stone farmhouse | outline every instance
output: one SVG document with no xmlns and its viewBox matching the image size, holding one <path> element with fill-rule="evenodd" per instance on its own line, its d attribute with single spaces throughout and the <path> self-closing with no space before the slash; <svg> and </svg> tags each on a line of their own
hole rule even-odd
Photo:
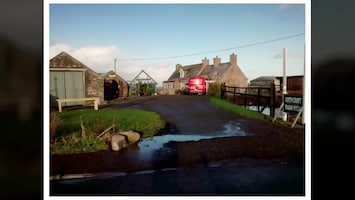
<svg viewBox="0 0 355 200">
<path fill-rule="evenodd" d="M 230 61 L 228 62 L 222 63 L 220 58 L 217 55 L 213 60 L 213 64 L 210 64 L 208 59 L 205 57 L 202 61 L 202 63 L 191 65 L 183 66 L 179 64 L 176 65 L 176 69 L 167 80 L 163 82 L 162 94 L 169 95 L 174 95 L 179 91 L 184 89 L 186 83 L 189 77 L 197 76 L 201 76 L 205 78 L 207 83 L 209 84 L 213 83 L 220 84 L 224 83 L 229 86 L 244 87 L 248 87 L 248 80 L 246 76 L 238 65 L 237 62 L 237 55 L 233 53 L 230 56 Z"/>
</svg>

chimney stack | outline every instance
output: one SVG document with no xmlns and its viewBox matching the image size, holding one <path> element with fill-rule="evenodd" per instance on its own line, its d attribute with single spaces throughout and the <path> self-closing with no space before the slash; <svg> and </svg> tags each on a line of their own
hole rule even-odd
<svg viewBox="0 0 355 200">
<path fill-rule="evenodd" d="M 221 58 L 217 58 L 219 57 L 217 55 L 213 60 L 213 65 L 214 67 L 219 65 L 221 62 Z"/>
<path fill-rule="evenodd" d="M 181 64 L 176 64 L 176 71 L 179 71 L 182 66 Z"/>
<path fill-rule="evenodd" d="M 234 54 L 230 55 L 230 64 L 233 65 L 237 66 L 237 55 L 233 53 Z"/>
<path fill-rule="evenodd" d="M 205 57 L 202 61 L 202 68 L 204 68 L 209 65 L 209 59 L 208 59 Z"/>
<path fill-rule="evenodd" d="M 202 64 L 200 69 L 197 74 L 198 75 L 200 75 L 209 64 L 209 59 L 206 58 L 206 57 L 202 60 Z"/>
</svg>

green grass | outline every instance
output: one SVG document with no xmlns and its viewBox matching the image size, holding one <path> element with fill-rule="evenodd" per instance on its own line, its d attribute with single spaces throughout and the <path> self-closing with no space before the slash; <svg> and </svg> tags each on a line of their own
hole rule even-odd
<svg viewBox="0 0 355 200">
<path fill-rule="evenodd" d="M 113 124 L 117 125 L 116 126 L 116 130 L 121 131 L 134 130 L 138 132 L 142 133 L 142 137 L 149 137 L 154 135 L 159 130 L 164 127 L 165 123 L 160 117 L 157 113 L 146 111 L 134 109 L 106 109 L 101 109 L 97 111 L 88 109 L 83 110 L 67 111 L 56 114 L 61 118 L 62 122 L 58 128 L 56 134 L 58 136 L 64 136 L 72 133 L 81 131 L 80 120 L 82 119 L 84 125 L 87 131 L 94 133 L 100 133 Z"/>
<path fill-rule="evenodd" d="M 125 131 L 132 130 L 140 133 L 142 137 L 150 137 L 155 135 L 165 126 L 165 122 L 157 113 L 134 109 L 112 109 L 109 108 L 97 110 L 87 109 L 51 113 L 54 115 L 59 116 L 60 122 L 57 128 L 54 141 L 51 145 L 51 152 L 55 153 L 89 152 L 109 149 L 105 141 L 98 139 L 94 136 L 99 134 L 112 125 L 115 125 L 115 131 Z M 81 120 L 85 128 L 86 138 L 81 138 Z"/>
<path fill-rule="evenodd" d="M 55 154 L 58 153 L 72 153 L 87 152 L 91 152 L 103 150 L 107 150 L 109 146 L 108 145 L 104 140 L 100 140 L 90 135 L 85 138 L 81 138 L 81 136 L 79 132 L 75 132 L 77 133 L 72 133 L 71 135 L 63 136 L 56 139 L 55 142 L 50 145 L 51 151 L 51 153 Z"/>
<path fill-rule="evenodd" d="M 256 111 L 255 111 L 248 109 L 247 109 L 242 106 L 230 103 L 228 101 L 215 97 L 211 97 L 210 100 L 211 103 L 227 111 L 228 111 L 232 112 L 237 115 L 243 117 L 255 119 L 264 119 L 265 117 L 265 115 Z"/>
</svg>

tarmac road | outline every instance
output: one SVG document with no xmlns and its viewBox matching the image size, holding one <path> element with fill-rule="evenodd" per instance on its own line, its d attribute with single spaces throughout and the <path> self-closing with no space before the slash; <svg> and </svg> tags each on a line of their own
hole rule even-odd
<svg viewBox="0 0 355 200">
<path fill-rule="evenodd" d="M 169 122 L 171 126 L 175 128 L 174 132 L 181 134 L 207 134 L 213 132 L 224 130 L 223 124 L 230 120 L 236 119 L 236 116 L 217 107 L 209 102 L 209 96 L 205 95 L 201 96 L 195 95 L 178 95 L 170 96 L 154 96 L 144 97 L 130 101 L 124 102 L 119 101 L 118 105 L 123 106 L 157 112 L 163 117 L 165 121 Z M 109 106 L 117 106 L 116 102 L 112 101 Z"/>
<path fill-rule="evenodd" d="M 218 134 L 225 129 L 224 124 L 228 121 L 237 121 L 245 136 L 232 136 L 194 141 L 170 141 L 152 152 L 149 156 L 143 157 L 139 154 L 144 147 L 136 148 L 132 147 L 119 152 L 106 151 L 93 153 L 57 155 L 51 155 L 51 175 L 58 178 L 50 181 L 50 194 L 55 195 L 187 195 L 254 195 L 258 196 L 271 195 L 303 196 L 305 192 L 304 148 L 303 129 L 293 129 L 282 127 L 277 127 L 270 123 L 265 122 L 242 119 L 211 104 L 208 96 L 153 96 L 132 99 L 112 101 L 107 107 L 125 107 L 141 109 L 157 112 L 170 124 L 169 131 L 177 135 L 187 135 L 191 134 L 206 135 Z M 86 178 L 73 178 L 72 174 L 88 174 Z"/>
</svg>

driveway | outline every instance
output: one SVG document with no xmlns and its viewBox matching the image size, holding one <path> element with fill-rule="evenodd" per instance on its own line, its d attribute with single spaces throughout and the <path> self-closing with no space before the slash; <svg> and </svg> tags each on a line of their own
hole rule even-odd
<svg viewBox="0 0 355 200">
<path fill-rule="evenodd" d="M 209 96 L 187 95 L 178 95 L 176 96 L 159 96 L 141 97 L 143 98 L 129 101 L 119 104 L 120 107 L 124 106 L 156 112 L 160 114 L 164 119 L 167 122 L 173 127 L 174 127 L 176 132 L 180 134 L 207 134 L 213 132 L 220 131 L 224 129 L 223 125 L 228 121 L 237 119 L 235 115 L 229 112 L 227 112 L 210 103 Z M 111 102 L 109 106 L 117 106 L 116 102 Z"/>
<path fill-rule="evenodd" d="M 92 153 L 51 155 L 51 193 L 55 195 L 68 194 L 186 194 L 220 194 L 253 195 L 257 194 L 282 195 L 304 195 L 304 129 L 292 129 L 286 126 L 277 126 L 269 121 L 259 120 L 252 120 L 240 118 L 211 104 L 208 96 L 154 96 L 112 101 L 106 107 L 142 109 L 159 113 L 169 125 L 161 137 L 170 136 L 170 140 L 158 145 L 159 141 L 152 138 L 148 146 L 146 139 L 120 152 L 104 151 Z M 199 135 L 202 139 L 187 141 L 180 141 L 176 138 Z M 150 147 L 156 147 L 149 151 Z"/>
</svg>

